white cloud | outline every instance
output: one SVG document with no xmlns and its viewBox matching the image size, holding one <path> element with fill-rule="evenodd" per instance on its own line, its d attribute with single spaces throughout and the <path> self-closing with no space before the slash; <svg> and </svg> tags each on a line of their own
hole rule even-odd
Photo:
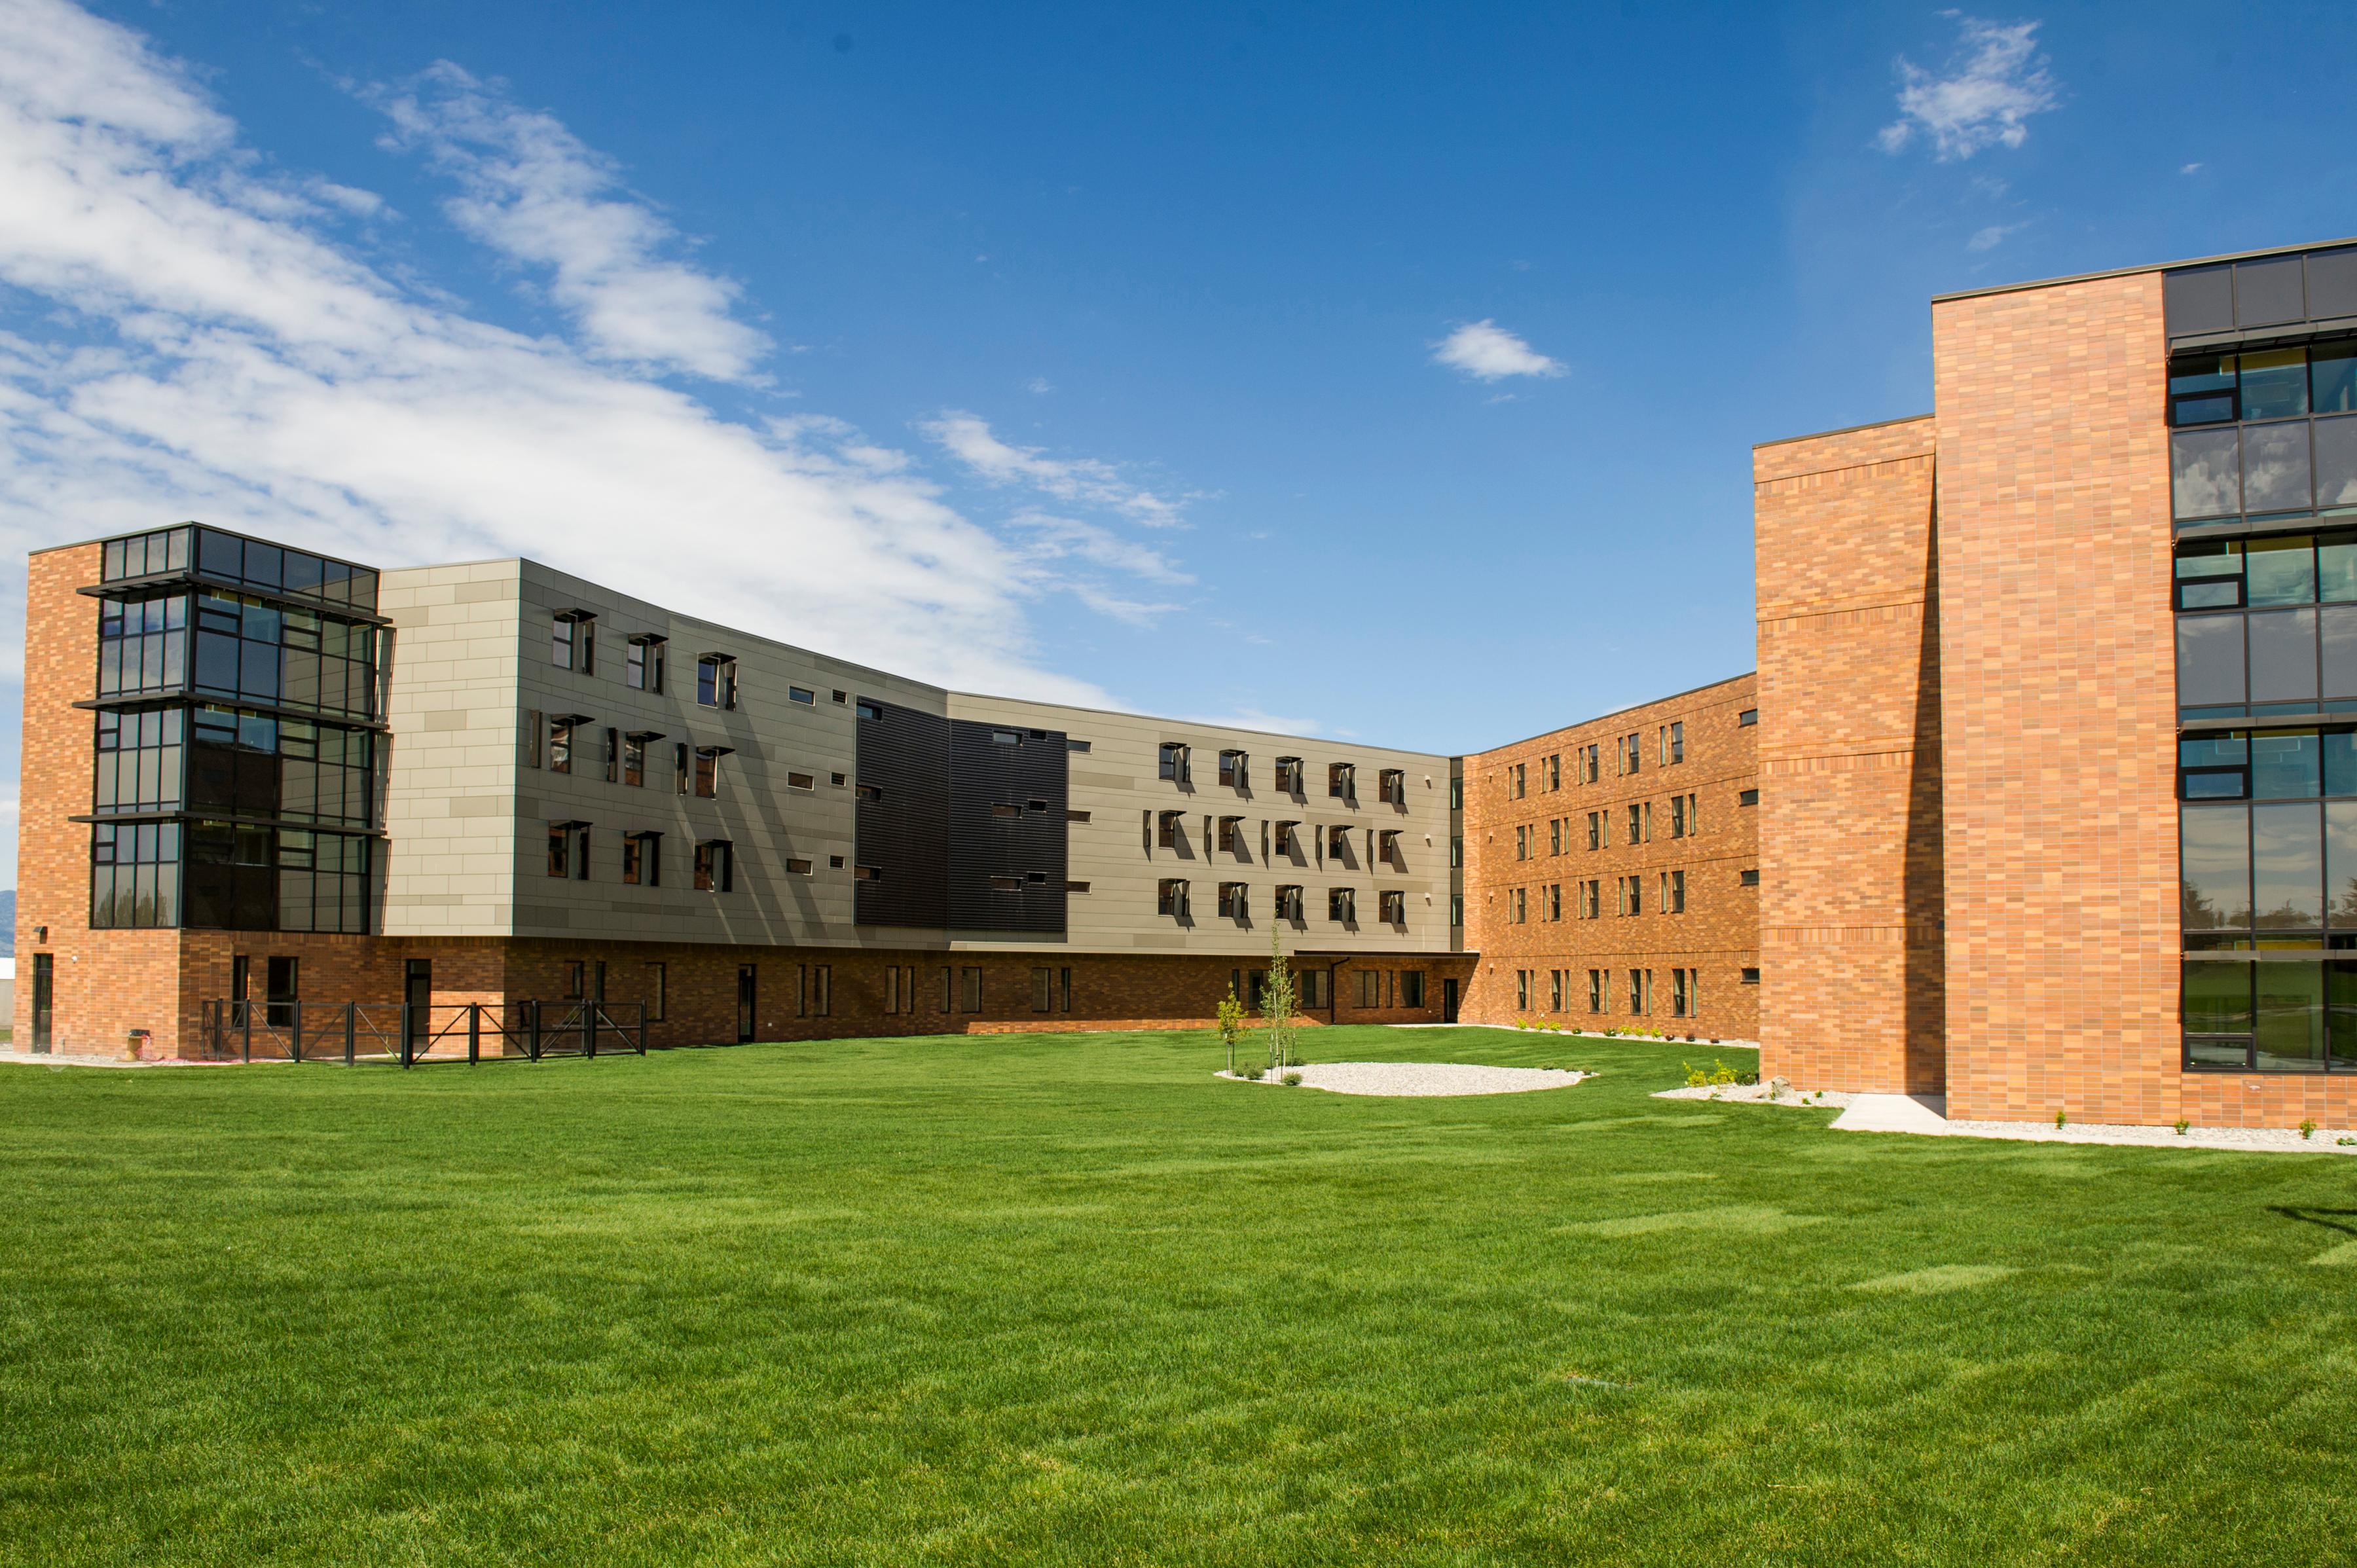
<svg viewBox="0 0 2357 1568">
<path fill-rule="evenodd" d="M 2179 174 L 2190 176 L 2195 174 L 2204 166 L 2201 162 L 2197 161 L 2185 164 L 2180 167 Z"/>
<path fill-rule="evenodd" d="M 1943 75 L 1926 71 L 1902 58 L 1897 62 L 1902 86 L 1897 98 L 1901 116 L 1878 133 L 1878 144 L 1893 155 L 1910 145 L 1919 131 L 1931 135 L 1936 156 L 1943 160 L 1968 158 L 1988 146 L 2019 147 L 2027 138 L 2029 117 L 2058 106 L 2059 92 L 2034 42 L 2039 21 L 2000 25 L 1949 12 L 1957 16 L 1963 43 Z"/>
<path fill-rule="evenodd" d="M 1039 448 L 1016 446 L 998 438 L 984 417 L 969 412 L 949 409 L 921 426 L 925 433 L 977 476 L 995 485 L 1022 484 L 1056 499 L 1103 507 L 1146 524 L 1159 526 L 1178 523 L 1187 497 L 1172 499 L 1128 482 L 1116 466 L 1092 458 L 1052 458 Z"/>
<path fill-rule="evenodd" d="M 1967 250 L 1975 252 L 1982 252 L 1995 248 L 2010 235 L 2027 227 L 2025 222 L 2007 225 L 1992 225 L 1985 227 L 1975 232 L 1967 242 Z"/>
<path fill-rule="evenodd" d="M 755 345 L 728 328 L 726 288 L 654 256 L 662 235 L 582 169 L 604 166 L 544 115 L 523 126 L 479 84 L 417 95 L 415 125 L 466 192 L 460 220 L 548 270 L 576 336 L 526 337 L 470 317 L 442 294 L 399 280 L 321 231 L 371 203 L 315 181 L 274 176 L 177 64 L 158 58 L 137 34 L 56 0 L 0 0 L 0 549 L 16 552 L 195 517 L 386 565 L 527 553 L 686 611 L 959 687 L 1106 704 L 1100 687 L 1038 669 L 1024 618 L 1028 600 L 1066 587 L 1129 607 L 1116 583 L 1183 577 L 1169 562 L 1078 533 L 982 525 L 953 509 L 908 456 L 824 416 L 734 421 L 649 373 L 649 366 L 743 374 Z M 0 580 L 0 622 L 23 616 L 20 577 Z"/>
<path fill-rule="evenodd" d="M 1512 376 L 1554 377 L 1564 374 L 1566 368 L 1558 361 L 1536 351 L 1523 338 L 1487 319 L 1457 327 L 1447 338 L 1433 345 L 1433 360 L 1487 382 Z"/>
<path fill-rule="evenodd" d="M 444 207 L 454 224 L 511 260 L 546 272 L 548 297 L 575 318 L 589 349 L 601 358 L 726 380 L 747 380 L 771 344 L 765 335 L 733 317 L 740 285 L 665 255 L 680 242 L 673 227 L 640 200 L 622 193 L 619 170 L 548 114 L 524 110 L 453 63 L 433 65 L 402 91 L 371 90 L 365 93 L 393 123 L 389 145 L 422 150 L 460 189 Z"/>
</svg>

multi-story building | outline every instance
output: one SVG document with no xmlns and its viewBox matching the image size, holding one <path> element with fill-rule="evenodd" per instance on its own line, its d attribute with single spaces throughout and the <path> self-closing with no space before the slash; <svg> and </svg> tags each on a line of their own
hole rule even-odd
<svg viewBox="0 0 2357 1568">
<path fill-rule="evenodd" d="M 1937 1093 L 1964 1116 L 2289 1124 L 2357 1118 L 2357 243 L 2341 242 L 1977 291 L 1932 301 L 1933 411 L 1755 448 L 1758 672 L 1494 750 L 1454 758 L 955 693 L 713 625 L 520 561 L 378 573 L 194 526 L 35 554 L 28 597 L 16 1040 L 112 1047 L 134 1026 L 188 1050 L 205 1002 L 253 995 L 499 1002 L 596 996 L 646 1004 L 658 1041 L 1204 1021 L 1231 985 L 1249 1000 L 1274 929 L 1322 1020 L 1532 1019 L 1760 1041 L 1763 1071 L 1807 1087 Z"/>
<path fill-rule="evenodd" d="M 196 1050 L 207 1001 L 489 1003 L 581 998 L 645 1005 L 653 1042 L 1200 1021 L 1232 984 L 1250 997 L 1278 936 L 1312 1021 L 1443 1018 L 1466 972 L 1449 922 L 1448 757 L 949 692 L 715 625 L 519 560 L 380 573 L 195 524 L 34 555 L 27 633 L 26 786 L 19 911 L 41 982 L 17 1036 L 34 1048 L 114 1049 L 137 1027 L 163 1052 Z"/>
<path fill-rule="evenodd" d="M 1755 678 L 1748 675 L 1462 759 L 1466 946 L 1479 956 L 1465 1015 L 1476 1021 L 1551 1023 L 1581 1028 L 1631 1027 L 1717 1039 L 1753 1040 L 1759 1026 L 1759 881 Z"/>
</svg>

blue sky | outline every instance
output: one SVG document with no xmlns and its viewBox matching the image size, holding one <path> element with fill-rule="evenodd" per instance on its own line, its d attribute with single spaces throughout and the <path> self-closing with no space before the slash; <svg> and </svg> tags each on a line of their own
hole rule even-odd
<svg viewBox="0 0 2357 1568">
<path fill-rule="evenodd" d="M 111 4 L 0 0 L 0 539 L 15 551 L 197 515 L 387 564 L 521 553 L 781 637 L 963 685 L 1274 724 L 1451 752 L 1491 745 L 1750 668 L 1749 444 L 1928 409 L 1928 296 L 1937 291 L 2351 233 L 2357 14 L 2343 6 L 2039 8 L 1223 7 Z M 12 773 L 21 580 L 9 578 L 5 755 Z"/>
</svg>

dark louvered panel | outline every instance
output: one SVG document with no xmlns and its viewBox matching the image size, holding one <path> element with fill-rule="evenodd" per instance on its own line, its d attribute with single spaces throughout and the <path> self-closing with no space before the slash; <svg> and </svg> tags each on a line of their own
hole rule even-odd
<svg viewBox="0 0 2357 1568">
<path fill-rule="evenodd" d="M 960 720 L 951 722 L 952 779 L 948 842 L 948 924 L 955 930 L 1057 935 L 1066 929 L 1068 755 L 1065 734 Z"/>
<path fill-rule="evenodd" d="M 862 697 L 856 743 L 856 825 L 855 918 L 858 924 L 942 929 L 950 923 L 947 898 L 948 832 L 951 800 L 951 725 L 945 717 Z"/>
</svg>

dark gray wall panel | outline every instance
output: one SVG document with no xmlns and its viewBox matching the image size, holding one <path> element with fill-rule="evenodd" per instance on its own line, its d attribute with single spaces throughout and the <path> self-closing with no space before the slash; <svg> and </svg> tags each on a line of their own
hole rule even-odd
<svg viewBox="0 0 2357 1568">
<path fill-rule="evenodd" d="M 1064 733 L 958 720 L 951 722 L 951 792 L 948 841 L 948 925 L 955 930 L 1039 934 L 1066 930 L 1068 752 Z M 1008 877 L 1017 884 L 1011 889 L 998 884 Z M 1014 745 L 995 737 L 1012 735 Z"/>
<path fill-rule="evenodd" d="M 862 697 L 880 716 L 859 719 L 856 734 L 856 782 L 864 788 L 856 807 L 856 865 L 877 867 L 880 880 L 855 882 L 855 920 L 859 924 L 940 929 L 947 926 L 947 829 L 951 799 L 950 721 L 945 717 Z M 866 788 L 880 790 L 880 800 L 866 799 Z"/>
<path fill-rule="evenodd" d="M 2227 331 L 2233 328 L 2233 270 L 2229 263 L 2172 272 L 2164 274 L 2164 301 L 2167 332 L 2173 337 Z"/>
</svg>

